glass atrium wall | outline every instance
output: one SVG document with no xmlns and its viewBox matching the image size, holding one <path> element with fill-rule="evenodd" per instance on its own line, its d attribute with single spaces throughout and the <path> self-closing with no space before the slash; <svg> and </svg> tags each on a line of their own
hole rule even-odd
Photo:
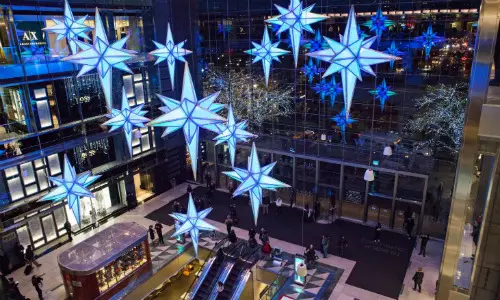
<svg viewBox="0 0 500 300">
<path fill-rule="evenodd" d="M 479 1 L 396 1 L 376 3 L 341 1 L 306 1 L 303 6 L 316 4 L 313 12 L 328 15 L 329 19 L 312 25 L 315 34 L 305 32 L 301 44 L 298 67 L 294 67 L 292 55 L 280 56 L 281 62 L 273 62 L 269 83 L 269 90 L 265 88 L 261 62 L 252 64 L 252 58 L 243 51 L 252 48 L 251 42 L 261 43 L 263 32 L 268 29 L 272 42 L 281 41 L 279 48 L 290 50 L 287 30 L 277 37 L 277 28 L 266 24 L 264 20 L 278 13 L 273 4 L 286 7 L 290 1 L 199 1 L 199 25 L 197 33 L 196 46 L 205 95 L 217 90 L 222 90 L 219 101 L 232 103 L 241 119 L 249 119 L 249 128 L 260 136 L 255 141 L 262 154 L 268 152 L 277 163 L 273 175 L 294 187 L 290 195 L 279 195 L 285 202 L 294 201 L 299 206 L 310 205 L 316 198 L 321 201 L 322 215 L 326 218 L 331 201 L 337 215 L 364 222 L 381 222 L 383 226 L 402 228 L 403 213 L 409 206 L 418 222 L 417 230 L 444 239 L 450 205 L 462 128 L 478 18 Z M 370 37 L 376 34 L 363 24 L 374 16 L 379 8 L 392 23 L 371 48 L 385 52 L 396 50 L 401 60 L 374 66 L 376 77 L 363 73 L 363 80 L 357 82 L 350 116 L 354 121 L 342 132 L 341 127 L 333 120 L 344 108 L 342 92 L 332 97 L 322 97 L 316 90 L 322 82 L 320 77 L 329 64 L 317 62 L 304 55 L 314 46 L 324 47 L 324 41 L 315 40 L 316 32 L 335 40 L 343 33 L 351 4 L 355 8 L 360 33 Z M 437 90 L 446 91 L 457 91 L 457 104 L 452 108 L 454 115 L 439 115 L 451 104 L 435 94 Z M 395 93 L 382 104 L 373 92 L 384 83 Z M 225 147 L 217 145 L 218 171 L 226 170 L 228 158 Z M 427 55 L 421 37 L 430 31 L 436 35 Z M 243 145 L 238 149 L 237 164 L 246 162 L 248 148 Z M 363 177 L 366 168 L 374 169 L 376 180 L 372 183 L 364 182 Z M 391 147 L 392 156 L 383 156 L 385 146 Z M 341 86 L 340 74 L 334 74 L 335 81 Z M 220 175 L 219 183 L 228 183 L 227 179 Z M 433 130 L 436 126 L 442 127 L 444 132 Z"/>
</svg>

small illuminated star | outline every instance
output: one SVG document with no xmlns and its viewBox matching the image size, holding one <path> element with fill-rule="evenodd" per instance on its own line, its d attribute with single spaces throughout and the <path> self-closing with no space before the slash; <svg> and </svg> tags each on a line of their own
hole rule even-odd
<svg viewBox="0 0 500 300">
<path fill-rule="evenodd" d="M 166 60 L 167 60 L 168 67 L 172 89 L 174 89 L 175 69 L 175 64 L 177 59 L 182 62 L 186 62 L 183 56 L 191 54 L 193 52 L 183 48 L 186 41 L 182 41 L 176 45 L 174 42 L 170 26 L 170 23 L 168 23 L 166 43 L 164 45 L 155 41 L 153 41 L 157 48 L 158 49 L 148 53 L 159 58 L 154 64 L 158 64 Z"/>
<path fill-rule="evenodd" d="M 360 39 L 355 16 L 354 8 L 352 5 L 344 34 L 341 38 L 341 42 L 337 42 L 324 36 L 330 48 L 328 49 L 305 54 L 307 55 L 328 62 L 331 64 L 322 77 L 330 76 L 335 73 L 340 72 L 342 80 L 342 84 L 346 114 L 346 118 L 348 117 L 357 80 L 362 80 L 361 74 L 361 70 L 375 76 L 374 70 L 369 66 L 398 59 L 398 57 L 392 56 L 385 53 L 370 49 L 376 38 L 376 36 L 367 40 Z"/>
<path fill-rule="evenodd" d="M 57 24 L 52 26 L 41 29 L 48 32 L 57 34 L 56 40 L 58 41 L 64 38 L 66 38 L 69 44 L 72 54 L 76 54 L 78 49 L 76 41 L 78 38 L 89 39 L 86 33 L 92 30 L 92 28 L 84 24 L 84 23 L 88 16 L 87 15 L 83 17 L 76 19 L 74 17 L 70 6 L 67 0 L 65 0 L 64 11 L 64 20 L 51 19 Z"/>
<path fill-rule="evenodd" d="M 396 56 L 400 56 L 405 54 L 405 52 L 399 51 L 395 44 L 395 41 L 392 41 L 391 46 L 384 51 L 386 53 L 390 55 Z M 391 70 L 393 69 L 394 65 L 394 61 L 391 60 L 390 62 L 390 66 Z"/>
<path fill-rule="evenodd" d="M 315 84 L 312 88 L 316 93 L 320 95 L 320 98 L 323 103 L 324 101 L 326 96 L 330 96 L 330 101 L 331 107 L 334 107 L 335 101 L 336 96 L 342 93 L 342 89 L 340 85 L 340 83 L 336 83 L 334 75 L 333 77 L 332 75 L 330 83 L 329 81 L 328 83 L 324 77 L 320 82 L 320 83 Z"/>
<path fill-rule="evenodd" d="M 311 5 L 303 9 L 303 3 L 299 0 L 291 0 L 288 9 L 275 4 L 275 5 L 281 15 L 272 17 L 265 21 L 269 23 L 280 26 L 280 27 L 276 34 L 278 35 L 288 29 L 294 57 L 295 67 L 297 67 L 300 44 L 303 32 L 303 30 L 313 33 L 314 32 L 310 25 L 328 18 L 327 16 L 313 13 L 311 11 L 315 5 Z"/>
<path fill-rule="evenodd" d="M 263 68 L 265 77 L 266 85 L 267 87 L 271 65 L 273 60 L 280 62 L 278 56 L 283 55 L 289 53 L 289 51 L 278 48 L 280 41 L 275 43 L 271 43 L 268 33 L 267 29 L 265 29 L 262 41 L 260 45 L 256 43 L 252 42 L 254 49 L 246 50 L 245 53 L 255 56 L 252 62 L 253 63 L 260 61 L 262 61 Z"/>
<path fill-rule="evenodd" d="M 233 167 L 233 171 L 222 172 L 226 175 L 242 183 L 240 184 L 233 194 L 233 198 L 246 192 L 249 193 L 253 212 L 255 225 L 257 225 L 258 214 L 259 212 L 259 207 L 262 202 L 262 190 L 266 189 L 274 191 L 278 188 L 283 187 L 290 187 L 289 185 L 284 183 L 269 176 L 276 162 L 270 164 L 261 168 L 255 144 L 253 142 L 251 153 L 248 162 L 248 167 L 246 170 L 241 168 Z"/>
<path fill-rule="evenodd" d="M 93 193 L 86 188 L 101 177 L 99 176 L 101 175 L 93 176 L 90 171 L 85 172 L 79 175 L 77 175 L 74 168 L 70 163 L 66 154 L 64 157 L 64 170 L 62 178 L 54 177 L 49 177 L 50 181 L 57 186 L 39 200 L 49 200 L 55 202 L 67 199 L 69 207 L 72 211 L 78 224 L 80 224 L 80 197 L 85 197 L 94 198 Z"/>
<path fill-rule="evenodd" d="M 218 229 L 204 220 L 208 214 L 212 211 L 212 208 L 208 208 L 201 211 L 197 213 L 191 193 L 189 193 L 189 197 L 187 210 L 187 214 L 177 213 L 173 213 L 169 215 L 179 222 L 180 222 L 180 225 L 172 235 L 171 237 L 175 237 L 185 233 L 189 232 L 192 242 L 197 257 L 198 255 L 199 230 L 210 231 L 214 231 Z"/>
<path fill-rule="evenodd" d="M 377 36 L 377 40 L 380 41 L 380 39 L 384 31 L 386 31 L 388 27 L 392 26 L 395 22 L 388 19 L 387 16 L 383 15 L 382 10 L 379 8 L 374 16 L 371 16 L 370 20 L 362 24 L 363 25 L 369 27 L 371 32 L 375 32 Z"/>
<path fill-rule="evenodd" d="M 102 125 L 111 126 L 110 132 L 118 129 L 123 128 L 127 143 L 130 155 L 132 156 L 132 132 L 134 127 L 142 128 L 146 126 L 143 124 L 151 120 L 143 116 L 148 112 L 142 110 L 144 105 L 142 104 L 130 109 L 127 96 L 124 88 L 122 86 L 122 99 L 121 110 L 113 109 L 109 116 L 107 116 L 111 119 L 107 121 Z"/>
<path fill-rule="evenodd" d="M 119 40 L 110 45 L 100 16 L 96 7 L 95 22 L 95 33 L 92 45 L 78 40 L 73 40 L 83 51 L 64 58 L 61 60 L 83 65 L 77 76 L 81 76 L 96 68 L 99 74 L 108 109 L 111 110 L 112 106 L 112 68 L 116 68 L 129 73 L 133 73 L 124 62 L 134 57 L 136 52 L 130 50 L 122 49 L 129 37 L 129 36 Z"/>
<path fill-rule="evenodd" d="M 346 144 L 345 136 L 345 132 L 347 127 L 357 121 L 353 119 L 348 115 L 347 116 L 346 112 L 344 108 L 341 112 L 334 117 L 332 117 L 332 119 L 340 129 L 341 131 L 342 139 L 342 143 Z"/>
<path fill-rule="evenodd" d="M 225 106 L 221 104 L 212 104 L 218 96 L 220 92 L 215 93 L 199 101 L 198 101 L 189 68 L 187 63 L 185 63 L 181 101 L 178 101 L 161 95 L 157 95 L 166 106 L 159 108 L 164 114 L 150 122 L 150 126 L 159 127 L 167 127 L 162 136 L 163 137 L 181 128 L 183 128 L 185 138 L 189 151 L 191 157 L 193 174 L 195 179 L 197 175 L 198 149 L 199 145 L 199 131 L 200 127 L 219 133 L 219 129 L 215 125 L 226 122 L 226 120 L 215 113 Z"/>
<path fill-rule="evenodd" d="M 427 30 L 427 31 L 422 34 L 423 35 L 415 38 L 414 39 L 414 40 L 421 43 L 423 48 L 424 48 L 425 54 L 425 58 L 428 59 L 431 51 L 432 47 L 441 42 L 445 40 L 445 38 L 437 36 L 437 33 L 433 32 L 432 24 L 431 26 L 430 24 Z"/>
<path fill-rule="evenodd" d="M 385 103 L 388 98 L 394 95 L 396 95 L 396 93 L 392 91 L 390 87 L 386 85 L 386 83 L 385 78 L 382 83 L 374 90 L 369 91 L 369 93 L 376 96 L 376 99 L 379 99 L 381 106 L 383 112 L 385 104 Z"/>
<path fill-rule="evenodd" d="M 316 63 L 315 65 L 310 57 L 308 64 L 303 66 L 301 69 L 301 70 L 308 79 L 308 83 L 312 83 L 313 77 L 325 71 L 323 68 L 320 68 L 316 66 Z"/>
<path fill-rule="evenodd" d="M 236 145 L 238 141 L 247 142 L 247 139 L 256 137 L 256 135 L 244 130 L 247 125 L 247 121 L 242 121 L 238 123 L 235 122 L 232 106 L 229 104 L 228 113 L 228 121 L 224 128 L 223 127 L 222 133 L 215 137 L 214 140 L 217 140 L 216 145 L 227 142 L 231 161 L 231 165 L 234 166 L 235 159 Z"/>
</svg>

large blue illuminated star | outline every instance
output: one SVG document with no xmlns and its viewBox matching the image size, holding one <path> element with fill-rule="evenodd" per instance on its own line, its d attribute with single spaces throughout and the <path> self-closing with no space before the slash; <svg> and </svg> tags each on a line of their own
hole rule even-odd
<svg viewBox="0 0 500 300">
<path fill-rule="evenodd" d="M 432 48 L 434 46 L 438 43 L 443 41 L 445 38 L 437 36 L 437 33 L 433 32 L 432 24 L 431 26 L 430 24 L 427 30 L 427 31 L 422 34 L 423 35 L 415 38 L 414 39 L 414 40 L 421 43 L 423 48 L 424 48 L 425 54 L 425 58 L 428 59 Z"/>
<path fill-rule="evenodd" d="M 395 41 L 392 41 L 391 46 L 384 51 L 386 53 L 393 56 L 400 56 L 404 54 L 405 54 L 405 52 L 399 51 L 395 44 Z M 394 65 L 394 61 L 391 60 L 390 62 L 390 66 L 391 70 L 393 69 Z"/>
<path fill-rule="evenodd" d="M 232 166 L 234 166 L 235 158 L 236 145 L 239 140 L 247 143 L 247 139 L 250 138 L 256 137 L 256 135 L 244 130 L 247 125 L 247 121 L 242 121 L 236 124 L 231 104 L 229 105 L 228 112 L 227 123 L 220 134 L 213 139 L 217 140 L 216 145 L 226 142 L 228 143 L 228 147 Z"/>
<path fill-rule="evenodd" d="M 301 69 L 301 70 L 308 79 L 308 83 L 312 83 L 313 77 L 316 75 L 321 74 L 319 73 L 326 71 L 322 68 L 320 68 L 315 65 L 310 57 L 308 64 L 303 66 Z"/>
<path fill-rule="evenodd" d="M 272 17 L 265 22 L 281 26 L 277 33 L 278 35 L 284 31 L 289 30 L 289 34 L 292 45 L 292 49 L 294 57 L 295 67 L 297 67 L 300 44 L 303 30 L 313 33 L 314 32 L 310 25 L 323 20 L 327 18 L 327 16 L 313 13 L 310 11 L 314 8 L 314 4 L 303 9 L 303 3 L 299 0 L 291 0 L 288 9 L 275 4 L 275 5 L 281 15 Z"/>
<path fill-rule="evenodd" d="M 69 1 L 65 0 L 64 11 L 64 19 L 63 21 L 53 18 L 52 20 L 57 24 L 50 27 L 43 28 L 42 30 L 52 33 L 56 33 L 57 35 L 56 41 L 66 38 L 70 47 L 72 54 L 76 54 L 78 49 L 77 44 L 75 41 L 79 38 L 88 39 L 86 32 L 91 31 L 92 27 L 87 26 L 84 23 L 88 16 L 87 15 L 83 17 L 76 19 L 74 17 L 68 2 Z"/>
<path fill-rule="evenodd" d="M 212 210 L 212 208 L 208 208 L 201 211 L 197 213 L 191 193 L 189 193 L 189 197 L 187 210 L 187 214 L 177 213 L 173 213 L 169 215 L 181 223 L 181 224 L 172 235 L 171 237 L 175 237 L 185 233 L 189 232 L 193 245 L 196 255 L 198 255 L 198 248 L 199 234 L 200 230 L 211 231 L 217 230 L 217 228 L 208 223 L 204 219 Z"/>
<path fill-rule="evenodd" d="M 150 122 L 150 125 L 156 127 L 167 127 L 162 136 L 163 137 L 181 128 L 183 128 L 185 138 L 189 151 L 191 157 L 193 174 L 196 180 L 197 170 L 199 139 L 199 127 L 204 128 L 215 132 L 220 133 L 216 125 L 227 121 L 215 113 L 225 107 L 221 104 L 212 104 L 218 96 L 220 92 L 215 93 L 199 101 L 197 98 L 188 65 L 189 64 L 185 63 L 181 101 L 179 101 L 156 94 L 166 106 L 159 108 L 164 114 Z"/>
<path fill-rule="evenodd" d="M 327 82 L 325 78 L 322 79 L 320 83 L 315 84 L 312 88 L 316 93 L 320 95 L 320 98 L 323 103 L 324 101 L 326 96 L 330 96 L 330 103 L 332 108 L 335 104 L 335 100 L 336 96 L 342 93 L 342 89 L 340 85 L 340 83 L 336 83 L 335 78 L 336 77 L 332 76 L 330 82 Z"/>
<path fill-rule="evenodd" d="M 130 50 L 122 49 L 128 39 L 128 36 L 115 42 L 110 45 L 100 16 L 96 7 L 95 24 L 95 33 L 92 45 L 75 39 L 75 43 L 84 51 L 64 58 L 61 60 L 83 65 L 77 76 L 81 76 L 96 68 L 99 74 L 101 83 L 104 93 L 108 110 L 112 109 L 112 69 L 113 67 L 129 73 L 133 73 L 124 62 L 134 57 L 136 52 Z"/>
<path fill-rule="evenodd" d="M 276 163 L 275 162 L 263 167 L 260 166 L 260 164 L 255 143 L 253 143 L 251 153 L 248 162 L 248 168 L 247 170 L 235 167 L 233 167 L 233 171 L 222 172 L 226 175 L 242 183 L 237 188 L 233 194 L 233 198 L 246 192 L 249 193 L 253 212 L 255 225 L 257 225 L 257 220 L 259 211 L 259 207 L 262 202 L 262 190 L 266 189 L 274 191 L 278 188 L 283 187 L 290 187 L 289 185 L 284 183 L 269 176 L 269 175 Z"/>
<path fill-rule="evenodd" d="M 388 19 L 387 16 L 383 15 L 382 10 L 379 8 L 374 16 L 371 16 L 369 21 L 367 21 L 361 25 L 363 25 L 369 27 L 370 31 L 374 32 L 377 36 L 377 40 L 380 41 L 380 39 L 384 31 L 386 31 L 388 27 L 392 26 L 395 22 L 391 20 Z"/>
<path fill-rule="evenodd" d="M 392 56 L 385 53 L 370 49 L 376 38 L 376 36 L 366 40 L 359 37 L 355 15 L 354 8 L 352 5 L 344 34 L 341 38 L 341 42 L 337 42 L 324 36 L 324 38 L 329 45 L 329 49 L 308 53 L 306 55 L 331 63 L 329 67 L 323 75 L 323 77 L 329 76 L 339 71 L 342 78 L 342 83 L 346 113 L 346 118 L 348 117 L 356 84 L 356 80 L 362 81 L 361 70 L 375 76 L 374 70 L 369 66 L 389 61 L 399 59 L 398 57 Z"/>
<path fill-rule="evenodd" d="M 93 193 L 86 188 L 97 180 L 101 175 L 92 176 L 90 170 L 79 175 L 77 175 L 74 168 L 70 163 L 66 155 L 64 157 L 64 170 L 62 178 L 54 177 L 49 177 L 50 181 L 57 186 L 39 200 L 49 200 L 55 202 L 60 201 L 66 198 L 68 202 L 69 207 L 72 211 L 78 224 L 80 224 L 80 219 L 81 215 L 80 210 L 80 197 L 85 197 L 94 198 Z"/>
<path fill-rule="evenodd" d="M 127 96 L 124 88 L 122 86 L 122 99 L 121 110 L 117 109 L 113 109 L 110 115 L 107 116 L 111 119 L 102 124 L 107 126 L 111 126 L 110 132 L 118 129 L 123 128 L 129 151 L 129 152 L 132 157 L 132 132 L 134 127 L 142 128 L 146 126 L 143 124 L 151 120 L 143 116 L 148 112 L 142 110 L 143 104 L 137 106 L 131 109 L 129 105 Z"/>
<path fill-rule="evenodd" d="M 387 86 L 386 83 L 385 78 L 382 83 L 374 90 L 369 91 L 369 93 L 376 96 L 376 99 L 379 99 L 382 111 L 384 110 L 385 103 L 388 98 L 394 95 L 396 95 L 396 93 L 391 90 L 390 86 Z"/>
<path fill-rule="evenodd" d="M 265 77 L 266 85 L 267 87 L 269 77 L 270 69 L 273 60 L 280 62 L 278 56 L 283 55 L 289 53 L 289 51 L 278 48 L 280 41 L 275 43 L 271 43 L 268 33 L 267 29 L 265 29 L 262 41 L 260 45 L 256 43 L 252 42 L 254 49 L 246 50 L 245 53 L 255 56 L 252 62 L 253 63 L 260 61 L 262 61 L 263 68 Z"/>
<path fill-rule="evenodd" d="M 336 122 L 336 125 L 340 128 L 341 132 L 342 139 L 342 143 L 346 144 L 345 133 L 346 129 L 349 125 L 354 123 L 358 121 L 352 119 L 348 114 L 347 116 L 346 112 L 344 108 L 341 112 L 334 117 L 332 117 L 332 120 Z"/>
<path fill-rule="evenodd" d="M 182 41 L 176 45 L 174 42 L 170 26 L 168 22 L 166 43 L 164 45 L 155 41 L 153 41 L 157 48 L 158 49 L 148 53 L 159 58 L 154 64 L 158 64 L 166 60 L 167 60 L 168 67 L 172 89 L 174 89 L 175 69 L 176 59 L 182 62 L 186 62 L 183 56 L 191 54 L 193 52 L 183 48 L 186 41 Z"/>
</svg>

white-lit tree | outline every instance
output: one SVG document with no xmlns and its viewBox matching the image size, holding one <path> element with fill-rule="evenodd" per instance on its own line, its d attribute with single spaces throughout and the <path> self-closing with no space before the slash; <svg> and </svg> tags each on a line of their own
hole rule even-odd
<svg viewBox="0 0 500 300">
<path fill-rule="evenodd" d="M 417 111 L 413 118 L 409 120 L 405 127 L 406 133 L 413 135 L 419 135 L 421 139 L 414 145 L 418 148 L 430 147 L 435 151 L 449 151 L 452 155 L 457 155 L 461 145 L 463 132 L 467 99 L 468 86 L 463 83 L 458 83 L 453 85 L 440 84 L 426 87 L 425 95 L 419 98 L 415 99 Z"/>
<path fill-rule="evenodd" d="M 207 96 L 215 92 L 220 91 L 221 93 L 217 100 L 221 103 L 227 104 L 231 103 L 236 117 L 240 120 L 247 119 L 255 126 L 259 126 L 264 122 L 270 122 L 278 117 L 286 117 L 293 113 L 293 88 L 284 86 L 270 82 L 268 87 L 266 87 L 264 77 L 250 73 L 246 71 L 216 71 L 208 69 L 203 84 L 204 95 Z"/>
</svg>

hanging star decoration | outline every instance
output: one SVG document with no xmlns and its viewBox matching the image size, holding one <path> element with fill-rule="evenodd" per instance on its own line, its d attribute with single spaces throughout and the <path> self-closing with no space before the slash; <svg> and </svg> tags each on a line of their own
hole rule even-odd
<svg viewBox="0 0 500 300">
<path fill-rule="evenodd" d="M 72 211 L 78 224 L 81 222 L 80 203 L 80 197 L 85 197 L 94 198 L 93 194 L 87 187 L 100 178 L 100 175 L 92 176 L 90 170 L 79 175 L 77 175 L 74 168 L 70 163 L 66 154 L 64 157 L 64 170 L 62 178 L 54 177 L 49 177 L 49 180 L 57 186 L 39 200 L 49 200 L 55 202 L 67 199 L 69 207 Z"/>
<path fill-rule="evenodd" d="M 391 20 L 388 19 L 387 16 L 383 15 L 381 8 L 379 8 L 374 16 L 371 16 L 369 21 L 367 21 L 361 25 L 363 25 L 367 27 L 369 27 L 370 31 L 375 33 L 377 36 L 377 41 L 379 42 L 382 35 L 385 30 L 395 24 L 395 22 Z"/>
<path fill-rule="evenodd" d="M 83 65 L 77 77 L 81 76 L 96 68 L 98 72 L 105 97 L 108 110 L 112 109 L 112 67 L 132 74 L 132 72 L 124 62 L 134 57 L 136 52 L 130 50 L 122 49 L 128 39 L 128 36 L 115 42 L 110 45 L 100 16 L 96 7 L 95 20 L 95 33 L 92 45 L 78 40 L 73 40 L 83 51 L 61 59 L 67 61 L 77 64 Z"/>
<path fill-rule="evenodd" d="M 348 115 L 347 116 L 346 111 L 344 108 L 341 112 L 334 117 L 332 117 L 332 120 L 336 122 L 336 125 L 340 128 L 341 132 L 342 139 L 342 143 L 346 144 L 345 134 L 346 128 L 357 121 L 353 119 Z"/>
<path fill-rule="evenodd" d="M 399 50 L 396 46 L 395 41 L 392 41 L 391 46 L 384 51 L 386 53 L 393 56 L 401 56 L 405 54 L 405 52 L 399 51 Z M 392 71 L 394 67 L 394 61 L 391 60 L 390 63 L 390 67 Z"/>
<path fill-rule="evenodd" d="M 235 167 L 233 167 L 233 171 L 222 172 L 226 175 L 240 182 L 241 183 L 233 194 L 233 198 L 246 192 L 249 192 L 255 225 L 257 225 L 257 223 L 259 208 L 262 202 L 262 191 L 265 189 L 276 191 L 276 188 L 286 187 L 290 187 L 289 185 L 284 183 L 269 176 L 269 175 L 276 163 L 276 162 L 270 164 L 263 167 L 260 166 L 258 155 L 255 144 L 253 142 L 250 156 L 248 160 L 248 168 L 247 170 Z"/>
<path fill-rule="evenodd" d="M 311 58 L 310 57 L 308 64 L 303 66 L 301 69 L 301 70 L 308 79 L 308 83 L 312 83 L 313 77 L 325 71 L 325 69 L 324 68 L 320 68 L 315 64 L 313 62 Z"/>
<path fill-rule="evenodd" d="M 266 87 L 268 84 L 270 70 L 273 60 L 280 63 L 279 56 L 289 53 L 289 51 L 278 48 L 280 41 L 275 43 L 271 43 L 268 33 L 267 29 L 265 29 L 262 41 L 260 45 L 252 41 L 254 48 L 249 50 L 246 50 L 245 53 L 255 56 L 252 62 L 253 63 L 260 61 L 262 61 L 263 68 L 265 77 Z"/>
<path fill-rule="evenodd" d="M 382 111 L 384 111 L 384 108 L 386 100 L 390 97 L 396 95 L 396 92 L 392 91 L 389 85 L 388 87 L 384 78 L 382 82 L 382 83 L 374 90 L 369 91 L 370 94 L 375 95 L 376 99 L 379 99 Z"/>
<path fill-rule="evenodd" d="M 223 19 L 222 23 L 218 23 L 218 33 L 222 33 L 223 34 L 223 38 L 225 39 L 227 34 L 231 32 L 232 30 L 232 26 L 229 24 L 224 24 L 224 20 Z"/>
<path fill-rule="evenodd" d="M 344 34 L 341 38 L 341 42 L 337 42 L 324 36 L 324 38 L 329 45 L 329 49 L 322 50 L 305 54 L 308 56 L 322 60 L 331 63 L 331 64 L 323 75 L 323 77 L 329 76 L 335 73 L 340 72 L 342 80 L 342 84 L 346 114 L 346 118 L 348 118 L 357 79 L 362 82 L 361 71 L 364 71 L 374 76 L 376 75 L 370 66 L 398 59 L 400 58 L 385 53 L 370 49 L 376 38 L 375 36 L 366 40 L 359 37 L 355 15 L 354 7 L 352 5 Z"/>
<path fill-rule="evenodd" d="M 76 41 L 79 38 L 85 39 L 89 39 L 86 33 L 92 30 L 92 27 L 85 25 L 84 23 L 88 16 L 87 15 L 83 17 L 76 19 L 74 17 L 70 6 L 67 0 L 65 0 L 64 11 L 64 20 L 52 19 L 55 25 L 41 29 L 47 32 L 57 34 L 56 41 L 66 38 L 67 40 L 72 54 L 77 54 L 78 48 Z"/>
<path fill-rule="evenodd" d="M 324 77 L 320 82 L 320 83 L 315 84 L 312 88 L 316 93 L 320 95 L 320 98 L 323 103 L 327 95 L 330 97 L 330 101 L 331 107 L 334 107 L 335 102 L 335 98 L 342 93 L 342 89 L 340 85 L 340 83 L 336 83 L 335 78 L 333 75 L 328 83 Z"/>
<path fill-rule="evenodd" d="M 229 105 L 228 112 L 227 123 L 220 134 L 213 139 L 217 141 L 216 146 L 224 142 L 227 142 L 231 161 L 231 165 L 234 167 L 236 147 L 237 142 L 240 141 L 247 142 L 249 138 L 253 138 L 257 137 L 257 136 L 245 130 L 247 126 L 247 121 L 242 121 L 236 124 L 233 112 L 232 105 Z"/>
<path fill-rule="evenodd" d="M 426 32 L 424 32 L 421 36 L 414 38 L 415 41 L 421 43 L 422 46 L 425 52 L 425 58 L 428 59 L 430 55 L 430 52 L 433 46 L 436 46 L 436 44 L 441 42 L 445 40 L 445 38 L 437 36 L 437 33 L 433 32 L 432 24 L 431 26 L 430 24 Z"/>
<path fill-rule="evenodd" d="M 328 44 L 324 40 L 319 29 L 317 31 L 316 29 L 315 37 L 307 42 L 304 46 L 304 48 L 308 50 L 308 52 L 313 52 L 321 50 L 328 48 Z"/>
<path fill-rule="evenodd" d="M 177 44 L 174 43 L 173 36 L 171 31 L 170 24 L 168 23 L 166 43 L 164 45 L 155 41 L 153 41 L 157 48 L 158 49 L 148 53 L 159 58 L 155 61 L 155 65 L 167 60 L 168 67 L 172 89 L 174 89 L 175 69 L 176 59 L 182 62 L 186 62 L 184 56 L 192 53 L 192 51 L 187 50 L 183 48 L 186 41 L 183 41 Z"/>
<path fill-rule="evenodd" d="M 311 11 L 315 5 L 311 5 L 303 9 L 303 3 L 299 0 L 291 0 L 288 9 L 275 4 L 275 5 L 281 15 L 272 17 L 265 21 L 271 24 L 278 25 L 281 27 L 276 34 L 278 35 L 287 30 L 289 31 L 289 37 L 291 41 L 295 65 L 297 68 L 300 43 L 304 29 L 305 30 L 313 34 L 314 32 L 310 25 L 328 18 L 327 16 L 313 13 Z"/>
<path fill-rule="evenodd" d="M 220 129 L 216 125 L 228 121 L 215 113 L 224 108 L 224 104 L 215 104 L 213 103 L 218 96 L 220 92 L 215 93 L 199 101 L 198 102 L 188 64 L 185 63 L 181 101 L 179 101 L 157 94 L 160 99 L 166 106 L 159 108 L 164 114 L 150 122 L 150 126 L 157 127 L 167 127 L 163 133 L 162 137 L 183 128 L 185 138 L 191 159 L 194 178 L 196 179 L 197 170 L 199 139 L 199 131 L 200 127 L 219 133 Z"/>
<path fill-rule="evenodd" d="M 124 88 L 122 86 L 122 99 L 121 110 L 117 109 L 112 109 L 111 114 L 107 117 L 111 119 L 102 124 L 111 127 L 110 131 L 113 131 L 122 128 L 124 132 L 127 143 L 130 156 L 133 156 L 132 149 L 132 133 L 134 127 L 141 128 L 145 127 L 144 123 L 148 122 L 151 120 L 143 116 L 148 112 L 142 110 L 144 104 L 138 105 L 131 109 L 129 105 L 127 96 Z"/>
<path fill-rule="evenodd" d="M 359 25 L 357 26 L 358 32 L 358 36 L 359 34 L 360 38 L 365 39 L 371 36 L 369 36 L 369 35 L 364 32 L 364 29 L 363 31 Z"/>
<path fill-rule="evenodd" d="M 180 225 L 170 237 L 175 237 L 189 232 L 193 245 L 195 252 L 197 258 L 198 255 L 198 245 L 200 230 L 207 231 L 214 231 L 218 229 L 204 220 L 208 214 L 212 211 L 212 208 L 208 208 L 201 211 L 197 213 L 191 193 L 189 193 L 189 197 L 187 210 L 187 214 L 177 213 L 173 213 L 169 215 L 180 223 Z"/>
</svg>

